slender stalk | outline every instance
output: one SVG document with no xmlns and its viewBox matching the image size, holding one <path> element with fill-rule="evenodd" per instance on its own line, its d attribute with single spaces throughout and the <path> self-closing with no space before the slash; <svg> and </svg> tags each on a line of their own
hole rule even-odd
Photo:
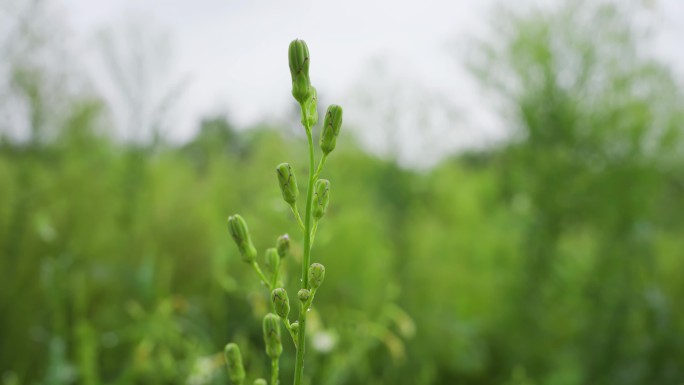
<svg viewBox="0 0 684 385">
<path fill-rule="evenodd" d="M 320 160 L 317 168 L 315 174 L 314 181 L 317 180 L 321 173 L 324 165 L 327 159 L 328 155 L 328 154 L 323 153 L 323 154 Z"/>
<path fill-rule="evenodd" d="M 302 266 L 302 276 L 301 281 L 303 290 L 308 288 L 308 268 L 310 263 L 311 241 L 312 211 L 313 193 L 315 178 L 314 148 L 311 129 L 308 125 L 305 125 L 309 152 L 309 182 L 307 188 L 307 195 L 305 219 L 304 244 L 304 248 Z M 304 365 L 304 358 L 306 342 L 306 306 L 300 306 L 299 323 L 299 331 L 297 341 L 296 359 L 295 366 L 294 385 L 302 385 Z M 302 106 L 302 116 L 306 117 L 305 109 Z"/>
<path fill-rule="evenodd" d="M 279 385 L 279 360 L 277 359 L 272 359 L 272 370 L 271 381 L 271 385 Z"/>
<path fill-rule="evenodd" d="M 272 283 L 268 280 L 256 261 L 251 264 L 253 268 L 257 274 L 264 285 L 268 288 L 269 292 L 269 296 L 270 296 L 270 292 L 274 289 L 277 281 L 277 273 L 276 271 L 275 276 Z M 268 301 L 271 302 L 271 311 L 275 313 L 275 305 L 272 301 Z"/>
<path fill-rule="evenodd" d="M 279 272 L 280 268 L 278 265 L 278 268 L 274 271 L 272 280 L 272 284 L 269 288 L 269 289 L 273 290 L 271 289 L 275 288 L 278 282 Z M 269 294 L 270 296 L 270 291 Z"/>
<path fill-rule="evenodd" d="M 297 338 L 294 333 L 291 325 L 288 319 L 282 319 L 282 322 L 286 329 L 289 333 L 295 346 L 296 348 L 297 346 Z"/>
<path fill-rule="evenodd" d="M 262 282 L 268 287 L 270 293 L 273 289 L 274 288 L 269 280 L 268 280 L 259 266 L 255 261 L 251 265 L 259 277 Z"/>
<path fill-rule="evenodd" d="M 298 210 L 295 204 L 291 204 L 290 207 L 300 228 L 303 232 L 305 230 L 305 226 L 304 223 L 303 223 Z"/>
<path fill-rule="evenodd" d="M 318 223 L 319 221 L 318 220 L 314 220 L 312 230 L 312 232 L 311 239 L 312 245 L 315 240 L 315 236 L 317 231 Z"/>
<path fill-rule="evenodd" d="M 305 308 L 306 306 L 307 310 L 311 307 L 316 293 L 316 289 L 314 288 L 313 287 L 310 291 L 310 296 L 309 300 L 305 303 Z"/>
</svg>

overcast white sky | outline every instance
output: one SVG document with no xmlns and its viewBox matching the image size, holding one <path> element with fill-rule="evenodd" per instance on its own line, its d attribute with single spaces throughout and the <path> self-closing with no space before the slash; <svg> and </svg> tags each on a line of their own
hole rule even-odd
<svg viewBox="0 0 684 385">
<path fill-rule="evenodd" d="M 290 94 L 290 82 L 286 56 L 287 45 L 295 37 L 308 41 L 312 57 L 311 76 L 323 103 L 355 104 L 357 96 L 350 91 L 374 71 L 380 76 L 380 85 L 388 88 L 397 87 L 396 80 L 405 82 L 404 92 L 415 85 L 437 95 L 449 105 L 458 107 L 462 113 L 452 119 L 458 122 L 437 142 L 436 155 L 497 137 L 496 123 L 473 97 L 473 81 L 461 67 L 451 45 L 470 34 L 478 34 L 486 23 L 487 12 L 493 4 L 493 0 L 424 0 L 420 1 L 368 0 L 325 1 L 317 0 L 165 0 L 56 0 L 62 3 L 69 26 L 77 37 L 85 55 L 97 66 L 94 36 L 102 28 L 121 29 L 127 23 L 144 20 L 144 28 L 152 34 L 168 35 L 170 56 L 160 55 L 160 60 L 173 63 L 158 80 L 161 88 L 182 83 L 182 96 L 172 108 L 168 134 L 177 140 L 192 136 L 200 117 L 213 113 L 227 112 L 231 119 L 241 126 L 254 124 L 265 119 L 282 119 L 294 104 Z M 658 18 L 662 19 L 666 34 L 658 42 L 664 55 L 678 65 L 684 64 L 684 51 L 681 44 L 684 37 L 684 0 L 656 0 Z M 415 142 L 398 151 L 412 163 L 416 151 L 423 143 Z M 346 108 L 345 119 L 352 123 L 364 121 L 365 117 L 355 115 L 355 109 Z M 372 145 L 384 136 L 371 133 L 365 138 Z M 448 116 L 426 124 L 442 124 L 452 118 Z M 102 80 L 100 87 L 113 87 Z"/>
</svg>

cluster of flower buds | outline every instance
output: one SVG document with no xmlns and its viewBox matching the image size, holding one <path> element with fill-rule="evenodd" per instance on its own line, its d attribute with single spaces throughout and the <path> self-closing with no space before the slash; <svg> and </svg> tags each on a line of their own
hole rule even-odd
<svg viewBox="0 0 684 385">
<path fill-rule="evenodd" d="M 230 343 L 225 346 L 224 353 L 225 359 L 227 364 L 229 379 L 235 384 L 243 384 L 246 376 L 242 359 L 241 353 L 239 347 L 234 343 Z"/>
<path fill-rule="evenodd" d="M 245 221 L 240 215 L 236 214 L 228 218 L 228 225 L 230 233 L 235 242 L 236 243 L 243 260 L 248 263 L 252 263 L 255 261 L 257 252 L 255 247 L 252 241 Z"/>
<path fill-rule="evenodd" d="M 293 169 L 289 163 L 283 163 L 275 167 L 282 198 L 290 206 L 304 235 L 304 266 L 309 265 L 311 248 L 319 220 L 326 215 L 330 199 L 330 181 L 318 177 L 328 156 L 335 148 L 342 124 L 343 112 L 339 105 L 331 105 L 327 108 L 319 142 L 323 156 L 317 169 L 313 169 L 314 151 L 312 137 L 312 129 L 318 122 L 318 97 L 316 88 L 312 86 L 309 74 L 310 57 L 308 47 L 303 40 L 295 40 L 290 43 L 288 54 L 289 66 L 292 79 L 292 95 L 301 106 L 301 121 L 306 130 L 310 150 L 309 183 L 307 190 L 307 205 L 305 222 L 301 218 L 297 206 L 299 190 Z M 281 321 L 291 334 L 297 348 L 297 354 L 304 354 L 305 341 L 306 311 L 313 301 L 317 290 L 321 285 L 325 276 L 325 267 L 319 263 L 312 263 L 304 272 L 302 277 L 303 287 L 296 293 L 300 303 L 300 321 L 289 322 L 290 305 L 288 295 L 281 282 L 279 275 L 282 259 L 291 253 L 290 238 L 286 233 L 278 238 L 275 247 L 267 248 L 264 257 L 264 263 L 268 274 L 264 274 L 256 259 L 257 251 L 251 239 L 246 223 L 240 215 L 236 214 L 228 217 L 228 228 L 244 261 L 250 264 L 266 287 L 271 289 L 272 311 L 263 318 L 263 335 L 266 353 L 272 360 L 272 370 L 271 385 L 278 385 L 278 362 L 283 350 L 280 326 Z M 240 350 L 236 344 L 229 342 L 224 351 L 230 380 L 237 385 L 243 385 L 246 377 Z M 295 382 L 300 385 L 303 374 L 303 360 L 296 359 Z M 269 385 L 266 380 L 260 378 L 253 381 L 253 385 Z"/>
</svg>

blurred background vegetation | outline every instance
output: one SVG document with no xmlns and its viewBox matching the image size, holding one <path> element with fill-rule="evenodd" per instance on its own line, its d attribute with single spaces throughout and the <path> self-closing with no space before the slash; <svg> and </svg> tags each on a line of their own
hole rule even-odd
<svg viewBox="0 0 684 385">
<path fill-rule="evenodd" d="M 481 149 L 461 151 L 422 171 L 364 152 L 348 129 L 325 174 L 334 185 L 332 209 L 319 231 L 314 255 L 327 267 L 328 277 L 317 299 L 307 367 L 312 384 L 634 385 L 641 384 L 678 385 L 684 381 L 684 110 L 681 88 L 670 67 L 645 54 L 649 41 L 629 19 L 629 10 L 610 3 L 570 2 L 553 9 L 498 13 L 492 20 L 492 35 L 471 45 L 467 62 L 488 93 L 486 103 L 495 106 L 510 135 L 499 143 Z M 3 38 L 1 110 L 15 118 L 2 120 L 0 147 L 0 384 L 227 384 L 220 352 L 226 341 L 239 341 L 252 376 L 267 373 L 259 320 L 267 308 L 266 296 L 228 238 L 224 219 L 236 211 L 246 218 L 260 251 L 271 245 L 278 234 L 298 232 L 280 197 L 273 170 L 280 161 L 291 160 L 303 176 L 304 141 L 288 125 L 264 124 L 245 130 L 223 116 L 207 116 L 194 139 L 178 145 L 165 140 L 152 118 L 143 123 L 150 134 L 146 140 L 123 140 L 113 134 L 102 97 L 81 87 L 77 74 L 57 74 L 35 57 L 58 54 L 49 32 L 31 20 Z M 295 354 L 286 344 L 283 380 L 290 378 Z M 286 261 L 294 278 L 299 264 Z M 130 104 L 136 107 L 135 88 L 130 87 Z"/>
</svg>

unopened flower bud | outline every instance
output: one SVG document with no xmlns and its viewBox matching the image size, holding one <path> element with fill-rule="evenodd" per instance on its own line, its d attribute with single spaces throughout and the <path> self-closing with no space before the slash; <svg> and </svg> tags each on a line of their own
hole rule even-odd
<svg viewBox="0 0 684 385">
<path fill-rule="evenodd" d="M 290 204 L 294 204 L 296 201 L 299 192 L 298 189 L 296 178 L 291 166 L 287 163 L 283 163 L 278 165 L 276 169 L 279 183 L 283 199 Z"/>
<path fill-rule="evenodd" d="M 306 289 L 300 289 L 298 293 L 298 297 L 300 301 L 305 303 L 306 302 L 309 300 L 310 296 L 310 291 Z"/>
<path fill-rule="evenodd" d="M 321 219 L 326 213 L 329 202 L 330 182 L 324 179 L 320 179 L 316 181 L 314 188 L 315 193 L 314 200 L 314 207 L 313 216 L 317 219 Z"/>
<path fill-rule="evenodd" d="M 337 105 L 330 105 L 327 109 L 321 134 L 319 143 L 320 147 L 324 154 L 328 154 L 334 150 L 336 145 L 336 141 L 342 124 L 343 112 L 341 107 Z"/>
<path fill-rule="evenodd" d="M 255 382 L 254 380 L 253 385 L 268 385 L 267 381 L 265 379 L 259 378 L 260 379 L 255 379 Z"/>
<path fill-rule="evenodd" d="M 239 347 L 234 343 L 230 343 L 225 346 L 224 353 L 225 358 L 228 369 L 228 374 L 231 381 L 235 384 L 242 384 L 246 376 Z"/>
<path fill-rule="evenodd" d="M 272 300 L 275 306 L 276 314 L 282 318 L 287 318 L 289 314 L 290 310 L 289 298 L 285 289 L 281 288 L 277 288 L 272 291 Z"/>
<path fill-rule="evenodd" d="M 228 218 L 228 227 L 232 237 L 236 244 L 244 262 L 250 263 L 255 262 L 257 251 L 251 240 L 246 222 L 244 220 L 240 215 L 236 214 Z"/>
<path fill-rule="evenodd" d="M 311 94 L 309 98 L 305 102 L 303 106 L 304 108 L 303 113 L 306 114 L 302 116 L 301 119 L 302 124 L 306 127 L 312 127 L 316 125 L 318 121 L 317 98 L 317 91 L 315 87 L 311 87 Z"/>
<path fill-rule="evenodd" d="M 308 48 L 306 44 L 303 40 L 295 40 L 290 43 L 288 57 L 292 80 L 292 94 L 297 101 L 301 104 L 305 102 L 311 95 L 311 85 L 309 75 L 309 68 L 310 60 Z"/>
<path fill-rule="evenodd" d="M 308 275 L 309 285 L 311 289 L 316 289 L 320 287 L 324 279 L 325 275 L 325 269 L 323 265 L 318 263 L 314 263 L 310 265 Z"/>
<path fill-rule="evenodd" d="M 299 323 L 298 321 L 294 321 L 290 326 L 292 333 L 296 336 L 294 337 L 298 337 L 299 331 Z"/>
<path fill-rule="evenodd" d="M 285 234 L 281 236 L 280 236 L 277 241 L 277 251 L 278 255 L 282 258 L 286 257 L 289 253 L 290 249 L 290 239 L 288 235 L 289 234 Z"/>
<path fill-rule="evenodd" d="M 270 313 L 264 317 L 263 324 L 263 333 L 266 350 L 268 356 L 273 359 L 277 359 L 282 353 L 283 348 L 282 346 L 280 328 L 280 320 L 277 315 Z"/>
<path fill-rule="evenodd" d="M 278 270 L 280 265 L 280 256 L 279 256 L 276 248 L 270 248 L 266 250 L 265 259 L 265 264 L 271 274 L 275 274 Z"/>
</svg>

